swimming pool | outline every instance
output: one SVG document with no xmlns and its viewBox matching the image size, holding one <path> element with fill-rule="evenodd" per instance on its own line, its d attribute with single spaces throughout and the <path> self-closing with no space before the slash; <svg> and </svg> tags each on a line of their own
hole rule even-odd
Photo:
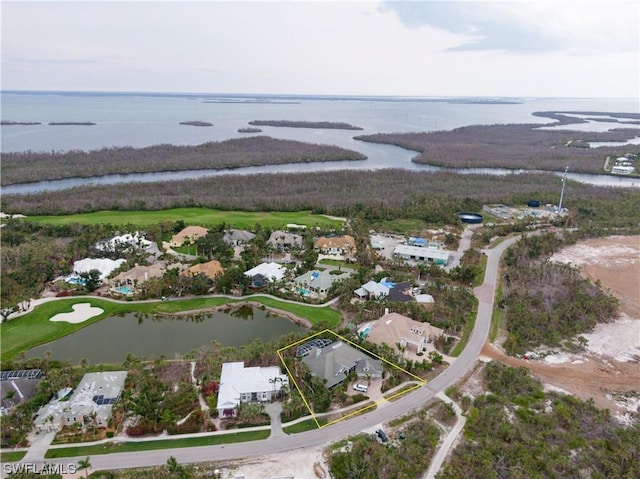
<svg viewBox="0 0 640 479">
<path fill-rule="evenodd" d="M 114 289 L 114 291 L 120 293 L 120 294 L 129 295 L 133 294 L 133 290 L 130 288 L 126 286 L 121 286 L 119 287 Z"/>
<path fill-rule="evenodd" d="M 360 332 L 360 336 L 362 339 L 366 338 L 368 334 L 371 330 L 372 329 L 371 326 L 367 325 L 367 326 L 363 328 Z"/>
</svg>

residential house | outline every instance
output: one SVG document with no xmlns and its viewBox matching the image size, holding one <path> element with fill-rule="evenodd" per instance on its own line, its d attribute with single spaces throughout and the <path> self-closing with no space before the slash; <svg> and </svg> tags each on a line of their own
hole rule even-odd
<svg viewBox="0 0 640 479">
<path fill-rule="evenodd" d="M 237 413 L 237 409 L 241 402 L 267 402 L 277 397 L 284 386 L 288 385 L 288 377 L 282 374 L 279 367 L 275 366 L 267 367 L 245 367 L 243 362 L 223 363 L 220 377 L 217 406 L 218 417 L 222 418 L 235 417 Z"/>
<path fill-rule="evenodd" d="M 341 259 L 349 259 L 355 256 L 356 252 L 356 244 L 354 238 L 350 234 L 337 237 L 319 237 L 314 243 L 314 248 L 324 255 L 331 256 Z"/>
<path fill-rule="evenodd" d="M 169 243 L 169 247 L 179 247 L 185 244 L 187 245 L 192 244 L 198 239 L 207 235 L 208 231 L 206 228 L 198 226 L 188 226 L 175 235 L 173 235 Z"/>
<path fill-rule="evenodd" d="M 199 263 L 192 266 L 184 270 L 179 273 L 183 276 L 195 276 L 202 273 L 210 279 L 214 279 L 218 276 L 222 274 L 224 271 L 220 262 L 216 260 L 214 260 L 204 263 Z"/>
<path fill-rule="evenodd" d="M 409 261 L 433 263 L 439 265 L 445 266 L 449 263 L 452 252 L 446 250 L 407 245 L 399 245 L 394 249 L 393 256 Z"/>
<path fill-rule="evenodd" d="M 88 425 L 95 421 L 96 427 L 107 427 L 108 422 L 111 417 L 113 406 L 119 399 L 124 387 L 127 371 L 113 371 L 98 373 L 88 373 L 84 375 L 79 385 L 67 401 L 61 396 L 39 409 L 34 423 L 37 431 L 52 431 L 75 424 Z"/>
<path fill-rule="evenodd" d="M 137 286 L 153 278 L 160 278 L 163 276 L 165 269 L 165 265 L 161 262 L 160 262 L 149 265 L 136 265 L 129 270 L 119 274 L 110 280 L 111 285 L 116 288 L 124 285 L 127 286 Z"/>
<path fill-rule="evenodd" d="M 347 279 L 352 275 L 351 271 L 334 274 L 327 270 L 320 271 L 318 270 L 313 270 L 296 277 L 293 282 L 299 293 L 303 296 L 315 296 L 322 298 L 326 296 L 330 289 L 335 283 Z"/>
<path fill-rule="evenodd" d="M 238 246 L 249 243 L 257 236 L 253 233 L 245 230 L 232 229 L 224 233 L 222 240 L 227 244 L 231 246 Z"/>
<path fill-rule="evenodd" d="M 296 234 L 283 231 L 273 231 L 267 241 L 267 245 L 268 244 L 278 251 L 283 251 L 288 250 L 295 247 L 302 247 L 303 243 L 303 239 L 301 235 Z"/>
<path fill-rule="evenodd" d="M 274 283 L 280 281 L 284 278 L 288 268 L 274 262 L 269 263 L 262 263 L 244 273 L 245 276 L 251 278 L 252 287 L 257 288 L 263 287 L 268 283 Z"/>
<path fill-rule="evenodd" d="M 103 241 L 96 243 L 95 248 L 101 251 L 113 252 L 128 251 L 132 251 L 140 249 L 144 250 L 150 246 L 151 242 L 145 239 L 138 231 L 133 234 L 127 233 L 123 235 L 111 237 Z"/>
<path fill-rule="evenodd" d="M 390 281 L 385 277 L 378 282 L 370 281 L 354 291 L 354 295 L 358 298 L 364 300 L 383 300 L 403 302 L 411 301 L 414 299 L 412 293 L 412 285 L 407 282 L 395 283 Z"/>
<path fill-rule="evenodd" d="M 360 330 L 360 335 L 368 341 L 377 345 L 386 344 L 393 348 L 397 353 L 406 353 L 410 345 L 414 347 L 416 354 L 421 355 L 427 346 L 428 343 L 432 343 L 443 334 L 443 330 L 426 323 L 416 321 L 406 316 L 396 313 L 388 313 L 388 312 L 377 320 L 364 326 Z"/>
<path fill-rule="evenodd" d="M 309 368 L 312 375 L 326 381 L 325 386 L 330 389 L 344 382 L 352 371 L 355 371 L 358 378 L 381 378 L 383 370 L 381 360 L 375 359 L 366 354 L 360 349 L 340 341 L 322 348 L 313 348 L 308 355 L 301 359 Z"/>
<path fill-rule="evenodd" d="M 18 370 L 2 371 L 0 374 L 0 417 L 9 414 L 12 409 L 18 405 L 30 399 L 36 395 L 39 383 L 42 379 L 42 373 L 40 369 L 32 369 L 28 370 Z"/>
<path fill-rule="evenodd" d="M 124 259 L 113 260 L 108 258 L 86 258 L 73 263 L 73 270 L 74 276 L 71 278 L 77 278 L 82 273 L 87 273 L 93 270 L 98 270 L 100 273 L 99 280 L 104 280 L 112 272 L 127 261 Z"/>
</svg>

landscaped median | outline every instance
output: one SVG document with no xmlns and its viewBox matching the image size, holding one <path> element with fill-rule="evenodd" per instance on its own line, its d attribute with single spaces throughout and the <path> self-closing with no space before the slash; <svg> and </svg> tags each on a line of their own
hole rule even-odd
<svg viewBox="0 0 640 479">
<path fill-rule="evenodd" d="M 22 460 L 28 451 L 7 451 L 0 453 L 0 463 L 3 464 L 11 462 L 16 462 Z"/>
<path fill-rule="evenodd" d="M 196 437 L 155 440 L 117 443 L 111 442 L 93 445 L 49 449 L 45 455 L 45 459 L 50 459 L 66 457 L 76 457 L 127 452 L 136 452 L 187 447 L 207 446 L 263 440 L 269 437 L 271 430 L 267 428 L 262 430 L 252 431 L 245 431 L 226 434 L 219 434 Z"/>
<path fill-rule="evenodd" d="M 224 297 L 200 297 L 184 299 L 173 299 L 169 301 L 135 302 L 117 302 L 94 297 L 79 297 L 56 300 L 41 304 L 30 313 L 1 324 L 0 333 L 1 360 L 6 361 L 20 353 L 42 344 L 56 340 L 107 317 L 125 313 L 164 314 L 193 311 L 202 312 L 203 309 L 218 307 L 227 304 L 248 301 L 288 313 L 307 320 L 313 325 L 322 324 L 326 327 L 332 328 L 338 325 L 342 319 L 341 313 L 329 307 L 317 307 L 296 303 L 291 303 L 258 295 L 240 298 Z M 74 324 L 65 322 L 53 322 L 49 319 L 60 313 L 67 313 L 73 311 L 73 304 L 88 303 L 93 307 L 103 309 L 102 313 L 86 321 Z"/>
</svg>

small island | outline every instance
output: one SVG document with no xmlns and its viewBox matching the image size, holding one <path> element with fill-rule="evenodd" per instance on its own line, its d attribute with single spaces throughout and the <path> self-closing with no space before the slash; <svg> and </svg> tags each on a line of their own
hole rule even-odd
<svg viewBox="0 0 640 479">
<path fill-rule="evenodd" d="M 1 127 L 2 126 L 11 126 L 20 125 L 24 126 L 35 125 L 41 125 L 41 122 L 29 122 L 9 121 L 4 121 L 4 120 L 0 122 Z"/>
<path fill-rule="evenodd" d="M 254 128 L 248 127 L 250 128 L 241 128 L 237 130 L 239 134 L 240 133 L 259 133 L 263 131 L 262 129 L 258 128 Z"/>
<path fill-rule="evenodd" d="M 187 121 L 179 122 L 180 125 L 184 125 L 202 127 L 208 127 L 213 126 L 213 123 L 204 121 L 199 121 L 195 120 L 193 121 Z"/>
<path fill-rule="evenodd" d="M 255 120 L 249 122 L 250 125 L 259 126 L 287 127 L 296 128 L 334 129 L 355 130 L 362 130 L 363 128 L 342 122 L 316 121 L 298 121 L 276 120 Z"/>
<path fill-rule="evenodd" d="M 54 126 L 93 126 L 97 124 L 93 122 L 92 122 L 50 122 L 49 125 Z"/>
</svg>

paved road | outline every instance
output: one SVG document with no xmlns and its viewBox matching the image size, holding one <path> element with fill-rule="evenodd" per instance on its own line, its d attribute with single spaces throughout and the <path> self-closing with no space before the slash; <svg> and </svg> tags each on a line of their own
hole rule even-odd
<svg viewBox="0 0 640 479">
<path fill-rule="evenodd" d="M 169 456 L 173 456 L 181 463 L 188 463 L 246 458 L 284 452 L 301 448 L 316 446 L 370 429 L 421 406 L 465 375 L 476 361 L 489 333 L 499 261 L 503 251 L 520 238 L 516 237 L 505 241 L 493 249 L 485 251 L 488 257 L 484 284 L 474 290 L 479 302 L 476 324 L 466 347 L 456 361 L 430 383 L 402 397 L 396 401 L 383 404 L 369 413 L 316 430 L 280 437 L 273 437 L 265 440 L 215 446 L 203 446 L 131 453 L 122 453 L 92 456 L 92 470 L 121 468 L 144 467 L 165 464 Z M 75 464 L 84 457 L 55 460 L 65 464 Z"/>
</svg>

